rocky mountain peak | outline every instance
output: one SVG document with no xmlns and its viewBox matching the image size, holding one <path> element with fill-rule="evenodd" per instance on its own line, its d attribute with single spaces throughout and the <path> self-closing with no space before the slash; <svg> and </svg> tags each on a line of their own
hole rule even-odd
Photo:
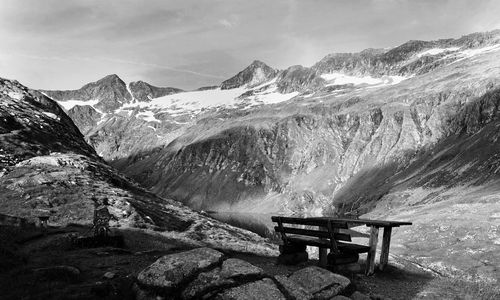
<svg viewBox="0 0 500 300">
<path fill-rule="evenodd" d="M 95 82 L 88 84 L 85 86 L 90 85 L 125 85 L 125 83 L 118 75 L 114 74 L 110 74 L 100 79 Z"/>
<path fill-rule="evenodd" d="M 240 87 L 244 85 L 251 86 L 255 86 L 263 83 L 270 80 L 276 76 L 278 72 L 266 64 L 258 60 L 254 60 L 250 65 L 240 72 L 233 77 L 221 83 L 221 89 L 230 89 Z"/>
<path fill-rule="evenodd" d="M 89 83 L 77 90 L 53 91 L 42 91 L 46 94 L 56 100 L 62 101 L 73 100 L 85 101 L 96 100 L 97 102 L 95 107 L 104 112 L 109 112 L 114 110 L 123 105 L 121 104 L 131 102 L 132 97 L 128 91 L 125 82 L 115 74 L 111 74 L 100 79 L 94 82 Z"/>
<path fill-rule="evenodd" d="M 172 94 L 178 93 L 184 91 L 181 89 L 170 87 L 160 87 L 154 86 L 146 82 L 142 81 L 136 81 L 129 84 L 130 91 L 135 100 L 148 102 L 152 99 Z"/>
</svg>

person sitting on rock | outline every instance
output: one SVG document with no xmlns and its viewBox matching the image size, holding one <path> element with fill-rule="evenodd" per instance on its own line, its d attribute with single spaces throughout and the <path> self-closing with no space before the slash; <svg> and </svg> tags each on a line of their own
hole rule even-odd
<svg viewBox="0 0 500 300">
<path fill-rule="evenodd" d="M 95 202 L 96 206 L 94 212 L 94 220 L 93 222 L 94 236 L 99 237 L 107 237 L 110 231 L 109 226 L 109 222 L 112 218 L 117 221 L 119 220 L 109 212 L 108 207 L 109 203 L 107 198 L 104 198 L 99 206 L 97 201 Z"/>
</svg>

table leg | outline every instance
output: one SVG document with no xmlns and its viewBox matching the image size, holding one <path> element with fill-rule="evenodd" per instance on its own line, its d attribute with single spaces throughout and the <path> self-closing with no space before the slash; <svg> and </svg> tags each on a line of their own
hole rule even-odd
<svg viewBox="0 0 500 300">
<path fill-rule="evenodd" d="M 381 253 L 380 258 L 380 263 L 379 268 L 380 270 L 384 270 L 388 263 L 389 253 L 390 244 L 392 229 L 392 227 L 384 227 L 384 228 Z"/>
<path fill-rule="evenodd" d="M 319 266 L 322 267 L 326 267 L 327 265 L 327 248 L 319 248 Z"/>
<path fill-rule="evenodd" d="M 371 226 L 371 230 L 369 243 L 370 249 L 367 256 L 366 269 L 366 275 L 370 275 L 374 274 L 375 266 L 375 258 L 377 245 L 378 241 L 378 237 L 379 227 L 373 226 Z"/>
<path fill-rule="evenodd" d="M 325 268 L 327 265 L 327 248 L 319 248 L 319 266 Z M 319 229 L 322 230 L 329 230 L 325 227 L 319 226 Z M 327 240 L 322 238 L 321 238 L 321 240 Z"/>
</svg>

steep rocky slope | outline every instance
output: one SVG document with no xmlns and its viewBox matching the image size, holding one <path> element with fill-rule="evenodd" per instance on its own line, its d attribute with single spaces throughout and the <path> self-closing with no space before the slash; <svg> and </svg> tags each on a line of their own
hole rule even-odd
<svg viewBox="0 0 500 300">
<path fill-rule="evenodd" d="M 97 156 L 94 150 L 84 140 L 82 135 L 66 114 L 55 102 L 39 92 L 28 89 L 17 82 L 0 78 L 0 213 L 25 218 L 35 222 L 38 215 L 50 215 L 49 223 L 53 225 L 65 225 L 72 223 L 88 225 L 92 223 L 94 204 L 104 198 L 108 198 L 111 205 L 109 210 L 117 217 L 119 226 L 150 228 L 159 230 L 165 235 L 196 244 L 203 244 L 237 250 L 253 249 L 258 252 L 271 252 L 275 251 L 255 234 L 234 228 L 194 212 L 177 202 L 152 194 L 118 173 Z"/>
<path fill-rule="evenodd" d="M 283 93 L 287 93 L 296 91 L 300 91 L 309 92 L 314 91 L 319 88 L 323 87 L 325 80 L 321 78 L 315 70 L 298 65 L 290 67 L 279 74 L 278 80 L 278 90 Z"/>
</svg>

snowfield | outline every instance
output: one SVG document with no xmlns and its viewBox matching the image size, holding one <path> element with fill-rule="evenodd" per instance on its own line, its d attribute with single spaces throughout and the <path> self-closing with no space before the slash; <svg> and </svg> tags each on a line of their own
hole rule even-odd
<svg viewBox="0 0 500 300">
<path fill-rule="evenodd" d="M 460 49 L 459 47 L 452 47 L 448 48 L 435 48 L 429 49 L 416 55 L 419 58 L 428 55 L 437 55 L 446 52 L 452 52 L 456 51 Z"/>
<path fill-rule="evenodd" d="M 65 101 L 58 101 L 56 102 L 66 110 L 70 110 L 71 109 L 75 106 L 83 106 L 87 105 L 92 106 L 95 110 L 95 105 L 100 101 L 98 100 L 90 100 L 86 101 L 78 100 L 69 100 Z"/>
<path fill-rule="evenodd" d="M 388 85 L 397 84 L 404 80 L 408 78 L 403 76 L 384 76 L 377 78 L 370 76 L 366 76 L 360 77 L 356 76 L 352 76 L 340 73 L 327 73 L 320 76 L 328 82 L 327 86 L 351 84 L 356 85 Z"/>
</svg>

